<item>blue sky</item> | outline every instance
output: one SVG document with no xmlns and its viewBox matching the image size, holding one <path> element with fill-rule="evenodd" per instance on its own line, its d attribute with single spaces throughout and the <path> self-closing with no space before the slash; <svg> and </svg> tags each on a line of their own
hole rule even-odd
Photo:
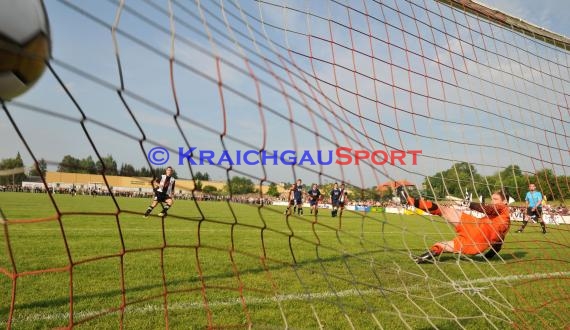
<svg viewBox="0 0 570 330">
<path fill-rule="evenodd" d="M 83 8 L 73 8 L 57 0 L 46 0 L 53 41 L 53 68 L 73 97 L 69 97 L 50 71 L 26 94 L 6 105 L 36 157 L 57 164 L 67 153 L 79 158 L 111 155 L 120 163 L 129 163 L 137 167 L 148 166 L 145 152 L 156 146 L 166 147 L 172 152 L 189 146 L 216 151 L 227 150 L 334 150 L 338 146 L 372 150 L 423 150 L 416 166 L 311 166 L 307 168 L 286 166 L 236 166 L 228 173 L 279 182 L 292 182 L 298 176 L 308 182 L 347 181 L 365 188 L 387 180 L 406 178 L 420 184 L 423 177 L 448 168 L 455 161 L 470 161 L 483 173 L 490 174 L 509 164 L 520 164 L 526 172 L 550 166 L 561 174 L 569 169 L 562 151 L 570 143 L 561 131 L 569 132 L 567 108 L 561 112 L 557 106 L 568 100 L 568 54 L 483 23 L 481 28 L 484 33 L 494 33 L 499 42 L 470 34 L 433 14 L 440 10 L 449 15 L 447 8 L 428 1 L 428 10 L 402 1 L 364 4 L 357 1 L 348 16 L 346 8 L 332 4 L 323 6 L 321 2 L 289 1 L 284 3 L 299 10 L 284 10 L 279 0 L 265 3 L 222 1 L 204 1 L 201 8 L 188 4 L 172 3 L 174 21 L 169 20 L 167 1 L 155 6 L 130 0 L 120 13 L 113 1 L 82 3 Z M 570 36 L 570 24 L 565 16 L 566 1 L 485 1 L 481 2 L 561 34 Z M 28 167 L 32 160 L 3 111 L 0 115 L 0 158 L 11 157 L 20 151 Z M 192 168 L 224 180 L 228 169 L 205 165 Z M 171 156 L 171 163 L 183 178 L 189 176 L 188 165 L 178 165 Z M 452 36 L 454 27 L 463 38 L 472 38 L 477 47 L 471 47 Z M 172 86 L 168 57 L 175 58 Z M 461 25 L 474 24 L 475 20 L 457 16 Z M 365 32 L 370 26 L 375 37 L 372 45 Z M 462 52 L 469 58 L 481 58 L 481 64 L 457 56 Z M 124 85 L 123 101 L 119 96 L 121 72 Z M 365 20 L 364 10 L 377 20 Z M 424 23 L 433 19 L 433 31 Z M 516 48 L 504 47 L 511 40 Z M 223 89 L 218 88 L 218 76 L 222 81 Z M 122 66 L 119 73 L 116 53 Z M 331 35 L 336 44 L 331 51 Z M 528 128 L 520 123 L 536 123 Z M 82 112 L 87 117 L 81 126 Z M 328 24 L 328 17 L 338 24 Z M 423 40 L 412 37 L 419 33 Z"/>
<path fill-rule="evenodd" d="M 568 22 L 566 13 L 569 6 L 568 2 L 564 0 L 547 0 L 543 1 L 521 0 L 515 0 L 511 1 L 503 0 L 480 0 L 479 2 L 507 13 L 552 31 L 566 36 L 570 36 L 570 25 Z"/>
</svg>

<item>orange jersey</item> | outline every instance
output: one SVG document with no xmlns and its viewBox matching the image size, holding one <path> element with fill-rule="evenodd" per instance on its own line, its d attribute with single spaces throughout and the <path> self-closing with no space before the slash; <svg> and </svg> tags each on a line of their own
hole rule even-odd
<svg viewBox="0 0 570 330">
<path fill-rule="evenodd" d="M 437 205 L 431 201 L 423 199 L 424 198 L 417 198 L 415 199 L 411 197 L 408 197 L 407 201 L 409 206 L 410 205 L 411 205 L 421 210 L 431 214 L 434 215 L 441 215 L 441 211 Z"/>
<path fill-rule="evenodd" d="M 470 209 L 486 214 L 483 218 L 478 218 L 468 214 L 463 213 L 461 216 L 461 223 L 456 228 L 457 235 L 454 241 L 454 252 L 459 252 L 470 255 L 478 254 L 489 248 L 492 244 L 502 242 L 504 239 L 510 227 L 510 220 L 509 207 L 506 205 L 485 205 L 477 203 L 471 203 Z"/>
</svg>

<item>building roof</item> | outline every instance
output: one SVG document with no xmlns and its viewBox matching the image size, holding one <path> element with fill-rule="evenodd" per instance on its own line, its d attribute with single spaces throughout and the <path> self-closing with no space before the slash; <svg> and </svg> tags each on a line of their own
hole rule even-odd
<svg viewBox="0 0 570 330">
<path fill-rule="evenodd" d="M 382 183 L 377 186 L 377 190 L 384 190 L 390 188 L 395 189 L 400 186 L 415 186 L 415 184 L 404 179 L 405 180 L 390 181 L 383 183 Z"/>
</svg>

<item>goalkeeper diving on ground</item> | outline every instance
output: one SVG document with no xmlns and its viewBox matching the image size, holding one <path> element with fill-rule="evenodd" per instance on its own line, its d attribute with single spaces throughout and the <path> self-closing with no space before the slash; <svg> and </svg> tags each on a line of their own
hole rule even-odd
<svg viewBox="0 0 570 330">
<path fill-rule="evenodd" d="M 493 258 L 501 249 L 510 226 L 510 219 L 508 203 L 509 199 L 503 191 L 495 191 L 491 197 L 491 204 L 468 202 L 464 204 L 469 209 L 484 215 L 480 218 L 467 213 L 465 209 L 457 208 L 450 206 L 439 205 L 431 201 L 420 198 L 409 197 L 402 188 L 398 193 L 406 203 L 431 214 L 441 216 L 454 226 L 457 235 L 453 240 L 434 243 L 428 251 L 415 258 L 416 263 L 424 263 L 433 262 L 434 258 L 445 252 L 469 255 L 476 255 L 487 251 L 484 256 L 488 259 Z"/>
</svg>

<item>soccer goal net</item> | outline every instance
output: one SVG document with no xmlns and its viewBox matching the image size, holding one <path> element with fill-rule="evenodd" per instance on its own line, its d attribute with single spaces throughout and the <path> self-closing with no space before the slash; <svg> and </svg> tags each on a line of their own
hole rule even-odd
<svg viewBox="0 0 570 330">
<path fill-rule="evenodd" d="M 10 328 L 295 328 L 299 329 L 538 328 L 562 329 L 570 327 L 570 226 L 567 208 L 570 197 L 570 39 L 471 0 L 309 1 L 286 0 L 228 1 L 78 1 L 45 0 L 52 41 L 52 56 L 40 81 L 22 97 L 2 102 L 0 158 L 21 154 L 24 166 L 40 179 L 29 183 L 22 176 L 19 192 L 0 191 L 0 325 Z M 422 264 L 416 258 L 440 242 L 452 241 L 458 234 L 452 225 L 420 202 L 434 201 L 432 205 L 457 204 L 453 209 L 486 218 L 468 209 L 469 202 L 493 203 L 497 191 L 508 194 L 510 230 L 503 232 L 501 250 L 492 258 L 472 253 L 443 253 Z M 156 194 L 150 182 L 166 173 L 169 165 L 176 176 L 171 207 L 163 198 L 145 219 L 143 216 Z M 541 218 L 527 215 L 527 198 L 542 206 Z M 295 199 L 296 180 L 301 179 L 304 188 Z M 339 186 L 341 199 L 332 199 L 335 182 Z M 3 174 L 10 186 L 18 180 Z M 311 190 L 315 184 L 322 196 Z"/>
</svg>

